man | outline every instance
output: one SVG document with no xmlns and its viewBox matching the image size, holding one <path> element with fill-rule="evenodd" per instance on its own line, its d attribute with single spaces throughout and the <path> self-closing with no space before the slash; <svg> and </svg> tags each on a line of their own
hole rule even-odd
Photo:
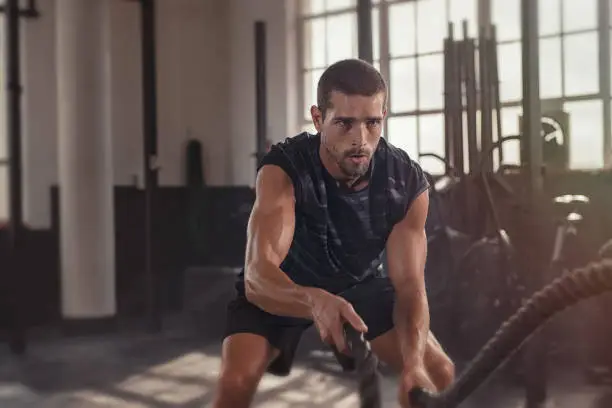
<svg viewBox="0 0 612 408">
<path fill-rule="evenodd" d="M 317 105 L 311 108 L 311 116 L 318 133 L 298 135 L 274 146 L 260 164 L 256 185 L 256 201 L 249 221 L 245 268 L 237 287 L 237 297 L 229 304 L 227 334 L 223 346 L 222 366 L 214 406 L 218 408 L 240 408 L 249 406 L 262 376 L 267 370 L 276 374 L 288 374 L 299 339 L 303 331 L 314 323 L 322 339 L 341 352 L 347 352 L 342 326 L 346 321 L 363 333 L 380 360 L 401 372 L 400 403 L 408 408 L 407 393 L 414 385 L 438 392 L 453 382 L 454 366 L 429 331 L 429 314 L 424 281 L 424 266 L 426 258 L 426 237 L 424 229 L 428 208 L 428 184 L 421 168 L 402 151 L 380 138 L 386 114 L 387 86 L 377 69 L 362 61 L 350 59 L 335 63 L 322 74 L 317 88 Z M 388 270 L 381 271 L 383 252 Z"/>
</svg>

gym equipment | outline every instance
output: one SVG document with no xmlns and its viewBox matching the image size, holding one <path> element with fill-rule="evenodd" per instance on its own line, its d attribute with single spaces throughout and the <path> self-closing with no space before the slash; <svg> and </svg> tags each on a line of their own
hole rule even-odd
<svg viewBox="0 0 612 408">
<path fill-rule="evenodd" d="M 467 21 L 462 24 L 463 39 L 459 40 L 454 39 L 454 26 L 451 22 L 448 27 L 448 36 L 444 43 L 445 130 L 446 134 L 445 152 L 446 174 L 455 176 L 466 182 L 457 192 L 461 215 L 454 220 L 456 228 L 472 236 L 481 236 L 483 230 L 480 204 L 475 193 L 474 176 L 484 171 L 491 172 L 493 167 L 492 152 L 491 146 L 494 142 L 494 134 L 498 140 L 501 136 L 501 123 L 497 61 L 496 38 L 495 27 L 491 25 L 480 27 L 478 35 L 478 56 L 476 56 L 476 40 L 468 36 Z M 494 109 L 496 114 L 496 132 L 493 131 L 493 113 Z M 498 152 L 500 164 L 504 159 L 501 148 Z M 463 156 L 467 151 L 467 159 Z"/>
<path fill-rule="evenodd" d="M 416 408 L 453 408 L 458 406 L 473 392 L 478 388 L 547 321 L 555 315 L 581 301 L 612 291 L 612 260 L 603 260 L 572 271 L 557 279 L 536 293 L 510 318 L 504 322 L 495 335 L 491 338 L 452 386 L 442 393 L 434 394 L 418 388 L 411 391 L 410 399 Z M 350 350 L 358 361 L 357 368 L 361 408 L 377 408 L 381 406 L 380 396 L 380 385 L 377 380 L 376 360 L 363 336 L 351 327 L 346 325 L 345 330 Z"/>
<path fill-rule="evenodd" d="M 267 121 L 266 64 L 266 23 L 262 21 L 256 21 L 254 26 L 255 44 L 255 54 L 256 106 L 256 146 L 257 150 L 255 154 L 256 160 L 256 168 L 267 152 Z"/>
<path fill-rule="evenodd" d="M 156 13 L 155 0 L 138 0 L 140 4 L 141 16 L 142 86 L 143 116 L 143 154 L 145 190 L 144 208 L 145 218 L 145 287 L 147 303 L 147 327 L 152 332 L 158 332 L 162 330 L 161 308 L 161 300 L 158 286 L 159 274 L 155 266 L 153 246 L 153 221 L 155 217 L 155 198 L 158 187 L 158 166 L 156 162 L 158 153 L 157 104 L 156 43 Z"/>
<path fill-rule="evenodd" d="M 372 351 L 368 341 L 366 341 L 362 333 L 358 332 L 349 324 L 345 324 L 344 328 L 344 332 L 348 348 L 354 357 L 355 363 L 355 369 L 358 375 L 358 391 L 360 399 L 360 408 L 382 408 L 380 375 L 378 369 L 378 359 Z"/>
<path fill-rule="evenodd" d="M 21 13 L 18 0 L 6 0 L 5 4 L 6 20 L 5 28 L 6 52 L 6 85 L 7 89 L 6 120 L 9 149 L 9 188 L 10 192 L 8 232 L 9 250 L 9 298 L 7 302 L 12 313 L 10 320 L 9 348 L 15 354 L 24 354 L 26 350 L 26 325 L 23 313 L 24 308 L 21 302 L 25 301 L 26 285 L 22 280 L 20 270 L 23 266 L 22 258 L 24 254 L 20 253 L 24 236 L 22 170 L 22 135 L 21 92 L 21 55 L 20 51 L 21 43 Z"/>
<path fill-rule="evenodd" d="M 612 239 L 608 240 L 605 244 L 601 246 L 598 252 L 599 257 L 603 259 L 612 259 Z"/>
</svg>

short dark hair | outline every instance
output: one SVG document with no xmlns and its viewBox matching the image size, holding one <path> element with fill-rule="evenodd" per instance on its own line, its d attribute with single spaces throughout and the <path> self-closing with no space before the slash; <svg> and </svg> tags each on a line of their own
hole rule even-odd
<svg viewBox="0 0 612 408">
<path fill-rule="evenodd" d="M 372 65 L 360 59 L 346 59 L 334 63 L 325 70 L 318 81 L 317 92 L 317 105 L 324 117 L 327 109 L 331 107 L 331 95 L 332 91 L 337 91 L 349 95 L 373 96 L 382 92 L 386 95 L 384 105 L 386 108 L 387 90 L 387 86 L 385 80 L 377 69 Z"/>
</svg>

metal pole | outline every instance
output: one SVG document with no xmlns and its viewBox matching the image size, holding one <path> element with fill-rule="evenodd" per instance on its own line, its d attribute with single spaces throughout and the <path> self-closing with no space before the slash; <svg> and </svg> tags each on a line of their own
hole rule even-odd
<svg viewBox="0 0 612 408">
<path fill-rule="evenodd" d="M 523 83 L 523 97 L 522 104 L 523 110 L 522 145 L 524 145 L 522 158 L 524 162 L 528 177 L 527 178 L 530 194 L 536 200 L 543 187 L 542 167 L 543 163 L 541 129 L 541 107 L 539 81 L 539 44 L 538 21 L 538 8 L 539 0 L 521 0 L 522 36 L 522 61 Z"/>
<path fill-rule="evenodd" d="M 480 153 L 478 149 L 477 122 L 477 95 L 476 60 L 476 46 L 474 40 L 469 37 L 467 21 L 463 21 L 463 40 L 460 44 L 463 53 L 465 57 L 463 68 L 465 76 L 465 89 L 466 111 L 468 155 L 468 163 L 469 173 L 473 174 L 479 170 Z M 485 132 L 485 105 L 481 105 L 481 110 L 482 114 L 481 137 Z M 486 92 L 486 88 L 481 81 L 481 95 Z M 484 55 L 482 44 L 485 42 L 480 42 L 480 56 Z M 481 75 L 485 70 L 481 63 L 480 68 Z M 474 207 L 470 207 L 469 211 L 474 211 Z M 485 97 L 481 97 L 482 102 Z M 484 145 L 481 150 L 484 151 Z"/>
<path fill-rule="evenodd" d="M 498 58 L 497 49 L 497 42 L 496 27 L 492 25 L 490 26 L 491 32 L 491 37 L 489 41 L 490 51 L 491 77 L 491 85 L 493 89 L 493 100 L 496 118 L 496 134 L 497 136 L 496 141 L 503 139 L 503 130 L 501 114 L 501 107 L 499 83 Z M 497 149 L 499 166 L 501 167 L 504 162 L 503 146 L 501 146 Z"/>
<path fill-rule="evenodd" d="M 479 32 L 479 63 L 480 85 L 481 130 L 480 138 L 481 154 L 485 154 L 488 156 L 484 159 L 486 164 L 484 170 L 490 173 L 493 169 L 493 162 L 489 156 L 492 155 L 491 147 L 492 143 L 492 97 L 491 78 L 490 49 L 489 45 L 490 39 L 489 30 L 489 26 L 481 26 Z M 473 167 L 475 171 L 478 167 L 478 163 L 475 163 Z M 479 161 L 479 156 L 475 158 Z"/>
<path fill-rule="evenodd" d="M 372 0 L 358 0 L 357 5 L 358 35 L 358 58 L 373 64 L 373 46 L 372 23 Z"/>
<path fill-rule="evenodd" d="M 11 289 L 9 295 L 10 299 L 11 319 L 10 348 L 13 353 L 24 354 L 26 346 L 26 326 L 23 313 L 22 302 L 26 301 L 21 268 L 22 268 L 23 228 L 22 181 L 22 157 L 21 138 L 22 134 L 21 113 L 21 97 L 22 91 L 20 74 L 21 70 L 20 57 L 20 25 L 19 4 L 18 0 L 6 0 L 6 39 L 7 105 L 7 131 L 9 143 L 9 187 L 10 191 L 9 216 L 9 223 L 8 227 L 11 274 L 9 280 Z"/>
<path fill-rule="evenodd" d="M 454 113 L 452 100 L 453 92 L 453 82 L 454 78 L 453 71 L 453 35 L 452 28 L 449 28 L 448 36 L 444 40 L 443 54 L 444 58 L 444 108 L 445 130 L 445 174 L 450 175 L 452 167 L 456 166 L 454 142 L 454 131 L 455 124 L 453 114 Z"/>
<path fill-rule="evenodd" d="M 260 162 L 266 153 L 267 149 L 267 99 L 266 94 L 267 90 L 266 75 L 266 58 L 267 54 L 266 47 L 266 23 L 262 21 L 255 21 L 255 52 L 256 82 L 256 155 L 256 167 L 258 167 Z"/>
<path fill-rule="evenodd" d="M 155 21 L 156 17 L 154 0 L 140 0 L 141 10 L 142 69 L 143 99 L 143 130 L 144 138 L 143 143 L 145 192 L 144 190 L 145 212 L 145 272 L 148 327 L 150 331 L 157 332 L 162 329 L 161 314 L 161 308 L 159 296 L 159 281 L 153 257 L 155 252 L 152 246 L 154 241 L 155 199 L 155 191 L 158 187 L 157 158 L 157 90 L 156 67 L 156 34 Z"/>
<path fill-rule="evenodd" d="M 379 45 L 380 59 L 380 73 L 386 80 L 388 84 L 390 81 L 390 60 L 389 27 L 388 16 L 389 6 L 386 0 L 379 3 L 379 35 L 380 41 Z M 391 94 L 392 90 L 387 86 L 387 111 L 388 113 L 392 112 L 391 99 Z M 388 139 L 388 125 L 389 121 L 385 119 L 383 136 Z"/>
<path fill-rule="evenodd" d="M 543 181 L 542 170 L 543 158 L 541 130 L 541 107 L 539 83 L 539 41 L 538 16 L 539 0 L 521 0 L 523 98 L 522 102 L 523 110 L 523 120 L 521 146 L 524 173 L 529 193 L 529 201 L 532 209 L 530 217 L 537 218 L 542 212 L 543 204 Z M 543 406 L 547 399 L 548 374 L 547 365 L 547 338 L 546 333 L 541 333 L 527 348 L 525 354 L 525 386 L 526 408 L 534 408 Z M 532 249 L 531 258 L 528 262 L 528 269 L 527 273 L 530 278 L 532 289 L 541 288 L 546 281 L 546 276 L 540 272 L 541 260 L 541 253 Z M 543 232 L 539 230 L 541 226 L 534 223 L 536 234 L 531 239 L 541 236 Z M 537 246 L 535 241 L 533 246 Z"/>
<path fill-rule="evenodd" d="M 612 168 L 612 129 L 611 82 L 611 73 L 612 67 L 610 53 L 612 51 L 611 44 L 610 33 L 612 29 L 610 20 L 611 10 L 611 5 L 609 0 L 599 0 L 599 25 L 600 47 L 599 61 L 600 67 L 599 71 L 600 79 L 600 89 L 603 101 L 603 132 L 604 140 L 603 144 L 604 154 L 604 168 Z"/>
</svg>

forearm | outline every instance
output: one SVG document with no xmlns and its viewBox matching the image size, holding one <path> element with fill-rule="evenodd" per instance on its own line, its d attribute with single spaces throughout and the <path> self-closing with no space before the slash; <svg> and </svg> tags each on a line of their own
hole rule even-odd
<svg viewBox="0 0 612 408">
<path fill-rule="evenodd" d="M 394 313 L 394 321 L 399 337 L 400 345 L 405 366 L 420 364 L 423 360 L 428 338 L 430 321 L 429 308 L 424 279 L 424 271 L 427 254 L 427 245 L 426 236 L 424 232 L 406 235 L 406 241 L 410 249 L 402 264 L 396 263 L 397 268 L 408 268 L 398 274 L 399 278 L 396 279 L 396 301 Z"/>
<path fill-rule="evenodd" d="M 396 292 L 396 301 L 394 311 L 394 321 L 404 362 L 404 366 L 409 367 L 422 364 L 426 348 L 429 332 L 429 325 L 430 323 L 428 301 L 424 289 L 418 288 L 407 288 Z"/>
<path fill-rule="evenodd" d="M 293 317 L 308 319 L 312 318 L 312 299 L 315 292 L 320 289 L 301 286 L 295 283 L 278 267 L 271 263 L 260 263 L 248 266 L 245 275 L 245 289 L 247 298 L 249 301 L 265 311 L 272 314 Z"/>
</svg>

